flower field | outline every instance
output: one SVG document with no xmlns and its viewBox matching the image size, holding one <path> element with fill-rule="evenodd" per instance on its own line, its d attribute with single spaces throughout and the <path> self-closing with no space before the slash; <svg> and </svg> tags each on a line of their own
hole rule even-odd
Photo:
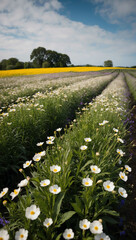
<svg viewBox="0 0 136 240">
<path fill-rule="evenodd" d="M 135 90 L 136 84 L 135 71 L 119 70 L 106 70 L 102 72 L 78 74 L 53 77 L 39 78 L 39 75 L 30 78 L 20 77 L 9 78 L 9 82 L 4 77 L 0 82 L 3 87 L 3 91 L 1 91 L 1 106 L 0 129 L 1 134 L 0 145 L 0 153 L 1 151 L 0 163 L 1 167 L 0 178 L 1 183 L 0 194 L 1 213 L 0 218 L 0 240 L 10 240 L 14 239 L 19 240 L 23 239 L 36 240 L 61 240 L 65 239 L 86 240 L 114 240 L 121 239 L 121 229 L 119 225 L 121 217 L 120 209 L 123 200 L 127 201 L 130 190 L 127 182 L 133 171 L 131 164 L 131 157 L 128 151 L 128 144 L 131 144 L 129 138 L 129 124 L 125 123 L 130 114 L 130 107 L 132 104 L 132 97 L 136 100 Z M 37 78 L 41 82 L 38 84 Z"/>
</svg>

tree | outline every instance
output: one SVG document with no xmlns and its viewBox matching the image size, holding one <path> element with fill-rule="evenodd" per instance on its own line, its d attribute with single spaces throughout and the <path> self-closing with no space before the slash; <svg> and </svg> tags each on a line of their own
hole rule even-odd
<svg viewBox="0 0 136 240">
<path fill-rule="evenodd" d="M 30 56 L 30 60 L 33 60 L 33 63 L 35 67 L 41 68 L 44 61 L 46 61 L 46 52 L 47 52 L 45 48 L 43 47 L 39 47 L 34 49 L 33 50 Z"/>
<path fill-rule="evenodd" d="M 112 60 L 108 60 L 104 61 L 104 67 L 113 67 L 113 65 Z"/>
</svg>

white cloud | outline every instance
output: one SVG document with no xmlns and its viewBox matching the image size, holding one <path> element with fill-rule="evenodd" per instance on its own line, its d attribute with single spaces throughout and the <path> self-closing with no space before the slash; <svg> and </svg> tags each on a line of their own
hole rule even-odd
<svg viewBox="0 0 136 240">
<path fill-rule="evenodd" d="M 30 59 L 30 55 L 33 49 L 40 46 L 60 52 L 68 54 L 73 64 L 85 64 L 89 63 L 91 64 L 102 65 L 105 60 L 112 59 L 115 65 L 134 65 L 136 51 L 134 37 L 131 31 L 127 31 L 115 33 L 110 32 L 103 29 L 98 26 L 88 26 L 80 22 L 73 21 L 60 14 L 59 10 L 63 7 L 58 0 L 41 0 L 40 5 L 37 5 L 35 0 L 2 0 L 0 15 L 0 55 L 1 59 L 15 57 L 23 61 L 27 61 Z M 134 57 L 130 57 L 132 53 Z"/>
<path fill-rule="evenodd" d="M 96 12 L 99 12 L 103 17 L 107 18 L 113 23 L 118 23 L 121 21 L 131 22 L 136 21 L 136 0 L 89 0 L 93 3 L 97 3 L 99 4 L 96 9 Z"/>
</svg>

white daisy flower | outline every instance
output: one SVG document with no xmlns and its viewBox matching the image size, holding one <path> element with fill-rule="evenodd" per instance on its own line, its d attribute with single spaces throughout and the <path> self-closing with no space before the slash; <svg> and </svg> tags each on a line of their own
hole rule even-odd
<svg viewBox="0 0 136 240">
<path fill-rule="evenodd" d="M 22 180 L 17 186 L 19 187 L 23 187 L 27 186 L 28 182 L 28 180 L 26 179 Z"/>
<path fill-rule="evenodd" d="M 31 205 L 31 206 L 26 208 L 25 214 L 26 218 L 33 220 L 37 219 L 40 214 L 40 208 L 38 207 L 35 206 L 37 205 Z"/>
<path fill-rule="evenodd" d="M 85 142 L 91 142 L 93 140 L 90 138 L 84 138 Z"/>
<path fill-rule="evenodd" d="M 32 160 L 28 161 L 27 161 L 23 164 L 23 168 L 27 168 L 29 165 L 30 167 L 30 165 L 32 162 Z"/>
<path fill-rule="evenodd" d="M 92 186 L 93 182 L 90 178 L 84 178 L 83 180 L 82 178 L 82 183 L 83 185 L 88 187 L 91 186 Z"/>
<path fill-rule="evenodd" d="M 124 172 L 120 172 L 119 175 L 122 180 L 126 182 L 128 180 L 128 176 L 127 175 L 126 176 Z"/>
<path fill-rule="evenodd" d="M 92 172 L 96 173 L 96 174 L 101 172 L 101 169 L 96 166 L 97 165 L 93 165 L 91 166 L 90 167 Z"/>
<path fill-rule="evenodd" d="M 61 189 L 58 185 L 54 185 L 50 187 L 49 190 L 51 193 L 56 194 L 60 193 L 61 191 Z"/>
<path fill-rule="evenodd" d="M 26 230 L 22 228 L 23 229 L 18 229 L 20 230 L 16 232 L 15 235 L 15 240 L 26 240 L 28 236 L 28 230 Z"/>
<path fill-rule="evenodd" d="M 54 136 L 50 136 L 46 138 L 50 140 L 53 141 L 54 141 L 55 137 Z"/>
<path fill-rule="evenodd" d="M 44 226 L 48 228 L 53 222 L 52 218 L 46 218 L 43 223 Z"/>
<path fill-rule="evenodd" d="M 60 132 L 62 129 L 63 128 L 57 128 L 56 131 Z"/>
<path fill-rule="evenodd" d="M 103 226 L 102 226 L 101 222 L 100 222 L 96 220 L 91 223 L 90 224 L 90 229 L 91 233 L 96 234 L 101 234 L 103 230 Z"/>
<path fill-rule="evenodd" d="M 38 153 L 41 157 L 44 156 L 45 156 L 46 152 L 44 151 L 42 151 Z"/>
<path fill-rule="evenodd" d="M 5 194 L 6 196 L 6 192 L 7 193 L 9 189 L 7 188 L 3 188 L 3 189 L 0 194 L 0 198 L 2 198 Z"/>
<path fill-rule="evenodd" d="M 87 148 L 88 147 L 84 145 L 79 148 L 82 150 L 86 150 Z"/>
<path fill-rule="evenodd" d="M 111 240 L 111 238 L 107 235 L 104 233 L 99 234 L 95 235 L 94 240 Z"/>
<path fill-rule="evenodd" d="M 126 165 L 125 164 L 125 169 L 129 172 L 133 171 L 132 170 L 132 168 L 130 166 Z"/>
<path fill-rule="evenodd" d="M 8 240 L 9 239 L 9 235 L 7 230 L 1 229 L 0 230 L 0 239 L 3 240 Z"/>
<path fill-rule="evenodd" d="M 38 153 L 34 155 L 33 160 L 37 162 L 39 162 L 41 158 L 40 154 Z"/>
<path fill-rule="evenodd" d="M 42 180 L 40 183 L 41 186 L 44 187 L 49 185 L 50 184 L 50 180 L 48 179 L 44 179 L 46 180 Z"/>
<path fill-rule="evenodd" d="M 51 145 L 55 143 L 51 140 L 47 140 L 46 143 L 47 144 Z"/>
<path fill-rule="evenodd" d="M 40 142 L 35 145 L 39 146 L 42 146 L 44 143 L 45 142 Z"/>
<path fill-rule="evenodd" d="M 19 189 L 14 189 L 14 192 L 11 192 L 10 195 L 12 198 L 12 200 L 18 195 L 21 189 L 22 188 L 17 188 Z"/>
<path fill-rule="evenodd" d="M 125 151 L 124 153 L 121 149 L 117 149 L 117 153 L 121 156 L 124 156 L 125 155 Z"/>
<path fill-rule="evenodd" d="M 117 140 L 119 142 L 124 143 L 124 139 L 123 141 L 122 139 L 118 137 Z"/>
<path fill-rule="evenodd" d="M 113 128 L 113 131 L 117 133 L 119 130 L 115 128 Z"/>
<path fill-rule="evenodd" d="M 121 187 L 118 189 L 119 194 L 123 197 L 126 198 L 127 198 L 128 195 L 125 189 Z"/>
<path fill-rule="evenodd" d="M 54 172 L 55 173 L 59 172 L 61 169 L 61 167 L 57 165 L 52 165 L 54 166 L 50 166 L 50 171 Z"/>
<path fill-rule="evenodd" d="M 107 182 L 106 180 L 103 184 L 103 186 L 106 191 L 110 191 L 110 192 L 114 190 L 115 187 L 113 182 L 112 182 L 108 180 Z"/>
<path fill-rule="evenodd" d="M 63 234 L 63 238 L 66 239 L 73 239 L 74 237 L 74 233 L 72 229 L 65 229 L 65 230 Z"/>
<path fill-rule="evenodd" d="M 86 219 L 84 219 L 79 222 L 79 227 L 84 230 L 86 230 L 90 228 L 90 222 Z"/>
</svg>

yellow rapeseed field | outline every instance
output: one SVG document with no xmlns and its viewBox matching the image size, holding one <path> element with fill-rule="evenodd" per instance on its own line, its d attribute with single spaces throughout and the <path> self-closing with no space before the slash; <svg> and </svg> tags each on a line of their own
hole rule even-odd
<svg viewBox="0 0 136 240">
<path fill-rule="evenodd" d="M 77 72 L 94 71 L 98 71 L 108 69 L 124 69 L 126 68 L 111 67 L 113 68 L 109 67 L 65 67 L 63 68 L 41 68 L 25 69 L 8 70 L 0 70 L 0 77 L 6 77 L 15 76 L 28 75 L 45 74 L 53 73 L 68 72 Z"/>
</svg>

